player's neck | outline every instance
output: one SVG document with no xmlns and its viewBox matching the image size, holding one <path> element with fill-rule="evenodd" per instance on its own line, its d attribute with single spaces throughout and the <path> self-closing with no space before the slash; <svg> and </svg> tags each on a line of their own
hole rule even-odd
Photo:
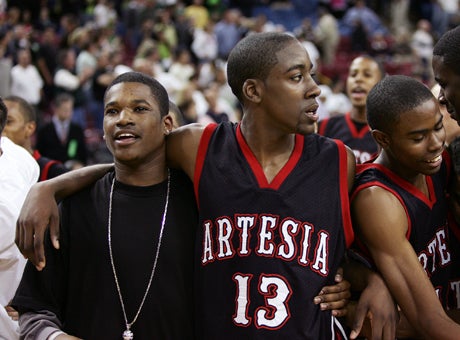
<svg viewBox="0 0 460 340">
<path fill-rule="evenodd" d="M 425 175 L 419 172 L 415 172 L 409 169 L 396 160 L 393 159 L 387 155 L 385 151 L 382 151 L 378 157 L 375 161 L 375 163 L 381 164 L 406 181 L 410 183 L 416 187 L 423 192 L 427 191 L 426 190 L 426 184 Z"/>
<path fill-rule="evenodd" d="M 128 185 L 139 186 L 149 186 L 157 184 L 163 181 L 167 178 L 167 169 L 164 161 L 162 162 L 156 162 L 153 164 L 149 164 L 135 165 L 125 164 L 115 161 L 115 165 L 116 179 L 121 182 Z"/>
<path fill-rule="evenodd" d="M 242 123 L 240 127 L 244 138 L 249 147 L 261 166 L 269 183 L 274 178 L 287 162 L 295 146 L 295 134 L 280 133 L 271 129 L 260 127 L 259 123 L 257 127 L 253 126 L 252 128 L 246 123 Z"/>
</svg>

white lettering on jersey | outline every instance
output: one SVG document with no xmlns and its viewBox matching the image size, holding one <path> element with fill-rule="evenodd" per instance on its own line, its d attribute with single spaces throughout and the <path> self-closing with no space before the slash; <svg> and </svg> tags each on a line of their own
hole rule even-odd
<svg viewBox="0 0 460 340">
<path fill-rule="evenodd" d="M 311 266 L 312 270 L 322 276 L 327 276 L 329 273 L 328 260 L 330 236 L 325 230 L 317 229 L 312 224 L 300 222 L 291 218 L 286 218 L 280 222 L 279 216 L 268 215 L 244 215 L 235 215 L 235 221 L 227 217 L 217 218 L 214 224 L 210 221 L 203 222 L 203 234 L 202 264 L 205 265 L 216 260 L 224 260 L 232 258 L 236 255 L 243 257 L 248 256 L 253 250 L 258 256 L 269 257 L 275 257 L 285 261 L 291 261 L 297 258 L 298 263 L 304 267 Z M 251 243 L 251 237 L 257 237 L 255 241 Z"/>
</svg>

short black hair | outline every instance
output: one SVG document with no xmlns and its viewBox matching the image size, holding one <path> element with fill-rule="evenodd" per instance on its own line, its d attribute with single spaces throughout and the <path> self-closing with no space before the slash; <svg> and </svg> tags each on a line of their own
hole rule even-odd
<svg viewBox="0 0 460 340">
<path fill-rule="evenodd" d="M 4 103 L 3 99 L 0 97 L 0 135 L 1 135 L 6 124 L 7 119 L 7 115 L 8 111 L 6 106 Z"/>
<path fill-rule="evenodd" d="M 367 117 L 368 123 L 371 129 L 375 129 L 389 133 L 394 125 L 399 122 L 400 115 L 411 110 L 428 101 L 436 99 L 428 87 L 421 82 L 408 76 L 400 75 L 394 75 L 385 77 L 374 86 L 369 93 L 366 100 L 367 112 Z"/>
<path fill-rule="evenodd" d="M 298 40 L 295 37 L 287 33 L 279 32 L 271 32 L 267 33 L 254 33 L 250 34 L 238 42 L 229 55 L 227 67 L 227 79 L 232 91 L 239 100 L 242 101 L 242 90 L 244 82 L 248 79 L 258 79 L 265 80 L 273 67 L 278 62 L 276 53 L 284 48 L 288 44 Z"/>
<path fill-rule="evenodd" d="M 114 85 L 121 83 L 129 82 L 140 83 L 145 85 L 149 87 L 153 96 L 156 100 L 158 104 L 160 112 L 160 116 L 162 117 L 167 115 L 169 111 L 169 99 L 168 94 L 166 90 L 157 80 L 152 77 L 140 72 L 136 72 L 131 72 L 123 73 L 115 78 L 107 88 L 104 96 L 104 100 L 107 93 Z"/>
<path fill-rule="evenodd" d="M 18 96 L 12 95 L 11 95 L 4 98 L 4 101 L 9 101 L 18 104 L 21 113 L 26 123 L 31 122 L 31 121 L 36 122 L 37 116 L 36 112 L 32 105 L 23 98 Z"/>
<path fill-rule="evenodd" d="M 60 107 L 63 103 L 71 101 L 73 104 L 75 101 L 75 100 L 73 96 L 69 93 L 65 92 L 60 92 L 62 93 L 57 94 L 53 101 L 55 107 Z"/>
<path fill-rule="evenodd" d="M 444 33 L 435 45 L 433 49 L 433 56 L 438 56 L 443 58 L 443 63 L 451 70 L 460 75 L 460 25 Z"/>
<path fill-rule="evenodd" d="M 365 59 L 373 62 L 377 65 L 380 72 L 381 77 L 379 78 L 381 79 L 387 75 L 384 64 L 377 59 L 368 54 L 362 54 L 353 59 L 353 61 L 359 58 Z M 350 64 L 351 66 L 351 63 Z"/>
</svg>

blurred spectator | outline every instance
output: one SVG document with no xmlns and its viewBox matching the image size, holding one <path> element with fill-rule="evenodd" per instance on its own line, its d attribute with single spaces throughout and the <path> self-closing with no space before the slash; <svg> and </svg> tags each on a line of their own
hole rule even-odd
<svg viewBox="0 0 460 340">
<path fill-rule="evenodd" d="M 351 101 L 344 92 L 344 82 L 340 79 L 336 79 L 338 80 L 334 81 L 331 87 L 332 92 L 328 96 L 326 103 L 326 108 L 329 113 L 330 117 L 336 116 L 338 115 L 342 115 L 350 111 L 352 107 Z"/>
<path fill-rule="evenodd" d="M 328 99 L 332 92 L 329 86 L 324 84 L 320 84 L 322 85 L 319 85 L 321 92 L 319 96 L 317 101 L 319 106 L 317 111 L 318 117 L 318 121 L 321 121 L 330 117 L 329 111 L 328 110 L 327 103 Z"/>
<path fill-rule="evenodd" d="M 67 13 L 60 18 L 59 27 L 57 33 L 59 40 L 59 48 L 64 49 L 69 48 L 70 46 L 69 38 L 74 30 L 79 27 L 79 20 L 76 14 L 71 13 Z"/>
<path fill-rule="evenodd" d="M 29 104 L 33 105 L 35 109 L 37 109 L 41 99 L 41 93 L 44 83 L 36 67 L 32 63 L 30 50 L 25 48 L 18 50 L 17 57 L 18 62 L 11 70 L 11 94 L 17 96 L 24 98 Z"/>
<path fill-rule="evenodd" d="M 191 4 L 185 7 L 184 11 L 184 15 L 189 18 L 193 27 L 200 29 L 204 29 L 207 24 L 209 20 L 209 14 L 208 10 L 204 4 L 204 0 L 192 0 Z"/>
<path fill-rule="evenodd" d="M 389 42 L 381 32 L 376 32 L 371 38 L 369 45 L 369 50 L 371 55 L 378 60 L 382 62 L 385 62 L 391 54 L 392 52 L 391 47 Z"/>
<path fill-rule="evenodd" d="M 114 8 L 114 3 L 110 0 L 98 0 L 96 5 L 95 5 L 93 14 L 96 27 L 100 28 L 104 28 L 110 25 L 115 25 L 117 18 L 117 13 Z"/>
<path fill-rule="evenodd" d="M 326 6 L 319 6 L 318 11 L 318 21 L 316 26 L 314 30 L 314 34 L 316 43 L 319 47 L 321 55 L 322 64 L 329 65 L 334 62 L 337 48 L 340 38 L 340 34 L 337 19 L 331 14 Z"/>
<path fill-rule="evenodd" d="M 213 21 L 209 21 L 203 29 L 195 29 L 194 34 L 193 41 L 191 45 L 191 49 L 194 54 L 197 57 L 199 65 L 200 64 L 214 61 L 217 57 L 218 53 L 218 45 L 217 38 L 214 32 L 214 25 Z"/>
<path fill-rule="evenodd" d="M 360 53 L 364 53 L 368 51 L 369 45 L 369 37 L 368 32 L 363 24 L 360 19 L 356 19 L 356 21 L 352 23 L 351 30 L 351 50 L 354 52 Z"/>
<path fill-rule="evenodd" d="M 434 41 L 431 29 L 431 25 L 429 21 L 424 19 L 418 20 L 416 31 L 412 34 L 411 41 L 411 46 L 415 55 L 418 59 L 418 74 L 423 82 L 427 83 L 431 82 L 432 77 L 432 69 L 431 64 Z"/>
<path fill-rule="evenodd" d="M 347 29 L 347 32 L 350 33 L 358 26 L 362 26 L 362 30 L 371 36 L 378 31 L 382 31 L 386 34 L 387 30 L 378 16 L 372 9 L 367 6 L 365 0 L 355 0 L 352 7 L 348 8 L 342 20 L 343 23 Z"/>
<path fill-rule="evenodd" d="M 410 20 L 409 16 L 410 0 L 392 0 L 390 4 L 390 29 L 393 36 L 397 37 L 403 34 L 409 33 L 412 29 Z"/>
<path fill-rule="evenodd" d="M 9 43 L 12 33 L 3 28 L 0 32 L 0 93 L 0 97 L 4 97 L 10 95 L 11 74 L 11 70 L 13 66 L 13 57 L 10 51 L 9 47 Z"/>
<path fill-rule="evenodd" d="M 301 22 L 301 24 L 293 29 L 293 32 L 296 37 L 302 36 L 303 38 L 304 39 L 313 42 L 317 41 L 316 40 L 316 35 L 315 30 L 313 26 L 312 21 L 310 18 L 306 17 Z"/>
<path fill-rule="evenodd" d="M 196 72 L 195 67 L 191 60 L 191 55 L 189 51 L 185 49 L 181 49 L 176 52 L 174 60 L 171 65 L 169 69 L 169 73 L 175 77 L 185 85 L 189 82 L 191 78 Z"/>
<path fill-rule="evenodd" d="M 286 31 L 285 27 L 284 26 L 280 24 L 275 24 L 272 20 L 268 20 L 267 16 L 263 13 L 261 13 L 251 20 L 251 24 L 249 24 L 250 28 L 248 34 L 252 33 L 273 32 L 277 31 L 281 32 Z"/>
<path fill-rule="evenodd" d="M 97 55 L 97 65 L 94 73 L 91 79 L 91 89 L 92 95 L 88 109 L 92 122 L 92 126 L 102 133 L 104 111 L 103 98 L 107 87 L 115 77 L 112 60 L 113 56 L 113 52 L 101 50 Z"/>
<path fill-rule="evenodd" d="M 214 28 L 218 43 L 218 57 L 223 60 L 227 60 L 228 56 L 230 52 L 233 48 L 245 34 L 247 30 L 240 25 L 240 20 L 241 14 L 239 10 L 235 9 L 227 9 L 223 14 L 222 18 L 216 24 Z"/>
<path fill-rule="evenodd" d="M 181 126 L 185 125 L 184 117 L 178 106 L 172 101 L 170 99 L 169 104 L 169 114 L 172 118 L 173 124 L 173 128 L 175 129 Z"/>
<path fill-rule="evenodd" d="M 195 29 L 190 19 L 186 17 L 182 9 L 176 9 L 174 19 L 174 24 L 176 32 L 177 38 L 177 44 L 176 48 L 181 49 L 186 48 L 191 50 L 191 45 L 194 37 L 194 33 Z"/>
<path fill-rule="evenodd" d="M 4 102 L 8 110 L 7 121 L 3 133 L 3 135 L 7 137 L 16 144 L 21 146 L 27 150 L 34 158 L 37 162 L 40 168 L 40 174 L 39 181 L 41 181 L 58 176 L 59 175 L 68 171 L 68 170 L 61 162 L 42 156 L 38 151 L 33 148 L 33 137 L 37 127 L 36 122 L 37 119 L 35 109 L 24 99 L 18 96 L 9 96 L 4 99 Z"/>
<path fill-rule="evenodd" d="M 87 149 L 85 140 L 83 130 L 78 124 L 72 122 L 73 108 L 74 102 L 73 97 L 68 94 L 62 93 L 55 98 L 54 105 L 54 110 L 51 122 L 47 123 L 38 130 L 36 144 L 36 149 L 44 156 L 49 158 L 58 160 L 63 163 L 69 160 L 75 160 L 84 165 L 87 163 Z"/>
<path fill-rule="evenodd" d="M 159 9 L 156 13 L 156 23 L 154 24 L 154 28 L 155 40 L 157 44 L 158 53 L 162 61 L 166 68 L 169 68 L 173 58 L 173 56 L 177 46 L 177 35 L 174 23 L 172 19 L 170 10 L 166 9 Z"/>
<path fill-rule="evenodd" d="M 72 116 L 72 120 L 83 128 L 86 128 L 86 101 L 83 86 L 91 77 L 94 71 L 93 69 L 83 69 L 81 74 L 77 75 L 75 70 L 76 58 L 74 50 L 70 49 L 65 49 L 60 51 L 58 57 L 59 63 L 54 76 L 55 94 L 66 93 L 71 94 L 74 98 L 75 102 L 73 104 L 74 112 Z"/>
<path fill-rule="evenodd" d="M 47 114 L 49 110 L 49 107 L 54 96 L 54 75 L 58 65 L 56 55 L 58 48 L 58 40 L 54 26 L 49 25 L 45 27 L 41 35 L 41 38 L 38 43 L 36 54 L 36 65 L 44 81 L 42 102 L 41 109 Z M 41 125 L 40 120 L 37 124 Z"/>
<path fill-rule="evenodd" d="M 233 112 L 233 108 L 224 99 L 219 96 L 219 85 L 216 83 L 211 83 L 204 91 L 204 96 L 208 104 L 208 109 L 206 112 L 206 116 L 210 118 L 215 122 L 218 123 L 230 120 L 230 116 L 235 119 Z"/>
</svg>

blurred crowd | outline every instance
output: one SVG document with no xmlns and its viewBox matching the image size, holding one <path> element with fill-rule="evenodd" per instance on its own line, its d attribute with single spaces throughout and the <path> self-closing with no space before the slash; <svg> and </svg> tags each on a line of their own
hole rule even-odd
<svg viewBox="0 0 460 340">
<path fill-rule="evenodd" d="M 91 164 L 110 160 L 102 140 L 103 97 L 106 86 L 118 75 L 128 70 L 135 70 L 154 76 L 167 89 L 171 100 L 179 107 L 184 124 L 195 122 L 239 121 L 241 113 L 238 103 L 227 84 L 225 70 L 226 60 L 231 50 L 242 37 L 255 32 L 286 31 L 296 36 L 307 49 L 316 69 L 315 73 L 322 90 L 320 112 L 321 118 L 346 113 L 351 105 L 344 91 L 344 82 L 351 60 L 359 54 L 368 54 L 379 60 L 389 74 L 404 74 L 416 77 L 430 86 L 434 84 L 431 71 L 431 59 L 433 44 L 448 29 L 460 23 L 458 1 L 446 0 L 395 0 L 389 1 L 303 0 L 281 1 L 256 0 L 31 0 L 0 0 L 0 96 L 4 98 L 11 95 L 22 97 L 36 109 L 38 132 L 54 119 L 56 97 L 64 93 L 72 95 L 71 121 L 82 128 L 88 152 L 85 159 L 80 160 L 80 164 Z"/>
</svg>

